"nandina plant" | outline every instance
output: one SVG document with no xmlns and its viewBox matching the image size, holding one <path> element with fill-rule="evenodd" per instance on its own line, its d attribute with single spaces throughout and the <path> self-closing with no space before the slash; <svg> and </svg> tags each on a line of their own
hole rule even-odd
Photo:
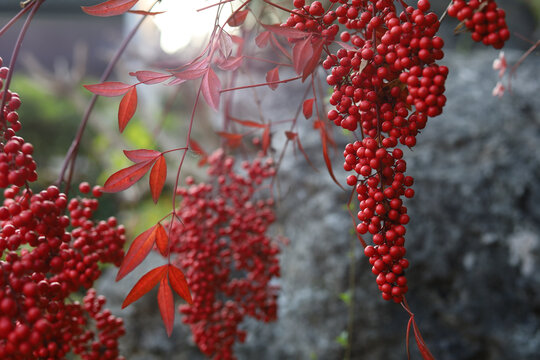
<svg viewBox="0 0 540 360">
<path fill-rule="evenodd" d="M 276 320 L 278 288 L 270 282 L 279 275 L 279 242 L 270 235 L 269 227 L 275 220 L 275 180 L 290 142 L 311 163 L 301 143 L 297 120 L 303 114 L 320 136 L 322 154 L 330 177 L 345 190 L 334 173 L 330 148 L 337 146 L 331 127 L 342 127 L 358 139 L 344 146 L 344 169 L 353 173 L 344 179 L 350 191 L 350 205 L 357 200 L 359 212 L 351 217 L 383 299 L 399 303 L 411 315 L 407 328 L 407 341 L 411 328 L 423 359 L 434 359 L 424 341 L 405 298 L 409 285 L 406 278 L 405 237 L 409 217 L 405 200 L 414 196 L 414 178 L 406 173 L 406 148 L 412 148 L 430 119 L 441 114 L 445 103 L 445 81 L 450 69 L 436 63 L 443 58 L 444 40 L 437 35 L 441 18 L 430 10 L 429 0 L 331 0 L 327 2 L 298 0 L 283 3 L 222 0 L 199 10 L 220 13 L 228 6 L 233 6 L 230 16 L 221 24 L 217 15 L 209 40 L 197 57 L 172 69 L 131 70 L 132 82 L 108 80 L 112 69 L 145 17 L 161 15 L 151 9 L 133 10 L 139 0 L 111 0 L 81 9 L 91 16 L 109 17 L 131 12 L 141 16 L 141 20 L 127 36 L 98 83 L 84 86 L 94 94 L 61 169 L 57 185 L 40 192 L 32 191 L 28 184 L 37 179 L 36 165 L 31 158 L 33 147 L 15 134 L 22 126 L 16 111 L 21 104 L 20 97 L 8 89 L 24 33 L 44 0 L 32 0 L 0 31 L 0 35 L 25 13 L 29 12 L 13 54 L 10 67 L 0 69 L 4 88 L 1 107 L 2 143 L 0 186 L 6 188 L 4 206 L 0 208 L 2 263 L 0 318 L 0 352 L 3 358 L 62 358 L 71 351 L 85 358 L 118 358 L 117 339 L 123 332 L 121 322 L 102 309 L 104 299 L 85 289 L 84 305 L 66 304 L 66 296 L 82 287 L 88 289 L 99 276 L 98 261 L 119 264 L 118 282 L 142 263 L 152 250 L 161 254 L 166 262 L 143 275 L 126 297 L 122 307 L 130 305 L 159 284 L 157 300 L 167 334 L 171 336 L 175 314 L 174 292 L 187 302 L 179 308 L 201 351 L 215 359 L 234 359 L 234 343 L 244 341 L 247 333 L 238 326 L 246 316 L 267 322 Z M 138 109 L 138 86 L 164 84 L 177 87 L 184 83 L 192 85 L 196 94 L 185 140 L 172 149 L 125 149 L 124 154 L 133 164 L 112 174 L 102 187 L 78 186 L 81 194 L 93 193 L 91 198 L 68 198 L 79 144 L 98 96 L 120 97 L 117 122 L 122 134 Z M 124 231 L 113 218 L 97 224 L 91 220 L 102 192 L 119 192 L 129 188 L 149 173 L 149 187 L 153 202 L 161 201 L 172 160 L 177 160 L 169 213 L 134 239 L 123 255 Z M 504 13 L 493 0 L 452 0 L 447 13 L 461 21 L 457 29 L 471 32 L 472 39 L 499 49 L 509 37 Z M 304 96 L 289 120 L 276 121 L 260 110 L 258 119 L 243 118 L 232 99 L 234 93 L 264 87 L 277 91 L 281 84 L 295 81 L 303 84 Z M 203 103 L 215 110 L 223 111 L 220 148 L 209 155 L 191 135 Z M 208 180 L 198 182 L 180 175 L 189 151 L 199 154 L 199 166 L 207 166 Z M 268 64 L 264 82 L 238 86 L 236 73 L 240 70 L 251 71 L 248 63 L 253 61 Z M 280 24 L 266 24 L 264 14 L 271 10 L 284 20 Z M 95 319 L 101 332 L 97 343 L 87 325 L 88 319 Z M 272 139 L 284 135 L 285 145 L 276 150 Z M 321 76 L 331 91 L 328 103 L 319 95 L 326 92 Z M 280 73 L 295 71 L 294 77 L 281 79 Z M 237 155 L 247 160 L 237 167 Z M 256 49 L 262 49 L 266 57 L 257 56 Z M 78 320 L 75 325 L 66 320 L 75 316 Z"/>
</svg>

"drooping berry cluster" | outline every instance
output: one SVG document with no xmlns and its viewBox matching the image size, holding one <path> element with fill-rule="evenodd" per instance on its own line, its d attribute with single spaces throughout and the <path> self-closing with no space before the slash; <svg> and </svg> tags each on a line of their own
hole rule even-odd
<svg viewBox="0 0 540 360">
<path fill-rule="evenodd" d="M 27 182 L 37 181 L 36 164 L 31 156 L 34 150 L 32 144 L 25 142 L 23 138 L 15 135 L 21 128 L 17 111 L 21 105 L 21 101 L 18 94 L 7 89 L 6 102 L 2 110 L 0 130 L 2 134 L 0 145 L 0 188 L 5 188 L 10 185 L 22 186 Z M 0 89 L 2 89 L 4 82 L 9 71 L 8 67 L 1 67 L 3 62 L 0 57 Z M 4 90 L 0 94 L 0 102 L 4 95 Z"/>
<path fill-rule="evenodd" d="M 404 272 L 409 263 L 405 258 L 404 237 L 409 217 L 402 198 L 414 197 L 413 178 L 405 175 L 406 165 L 399 144 L 412 148 L 416 143 L 416 137 L 426 125 L 428 118 L 440 115 L 446 101 L 444 84 L 449 70 L 435 62 L 443 58 L 443 40 L 435 35 L 440 27 L 437 15 L 429 11 L 430 3 L 426 0 L 418 0 L 416 9 L 400 1 L 384 0 L 371 1 L 363 0 L 331 0 L 331 7 L 335 7 L 335 19 L 347 29 L 340 34 L 341 40 L 348 44 L 326 58 L 322 66 L 331 71 L 326 80 L 334 89 L 329 102 L 335 108 L 328 112 L 328 119 L 338 126 L 357 133 L 359 140 L 346 146 L 344 168 L 357 174 L 347 177 L 347 184 L 356 187 L 359 206 L 357 231 L 361 234 L 373 234 L 373 244 L 365 248 L 384 299 L 400 302 L 407 291 L 407 282 Z"/>
<path fill-rule="evenodd" d="M 89 289 L 101 273 L 98 263 L 112 263 L 119 265 L 123 258 L 124 230 L 113 217 L 107 221 L 93 222 L 92 217 L 98 206 L 99 188 L 93 190 L 94 198 L 76 198 L 69 200 L 55 185 L 39 192 L 33 192 L 28 186 L 28 182 L 37 180 L 36 165 L 32 158 L 33 146 L 14 134 L 21 128 L 16 111 L 22 103 L 17 95 L 9 91 L 1 120 L 2 140 L 0 144 L 0 188 L 5 188 L 3 204 L 0 210 L 0 359 L 64 359 L 69 352 L 77 354 L 84 359 L 120 359 L 116 339 L 123 334 L 123 325 L 121 320 L 102 310 L 103 299 L 95 300 L 95 292 L 89 290 L 84 306 L 68 298 L 82 289 Z M 80 187 L 81 193 L 89 193 L 90 187 L 84 182 Z M 99 336 L 89 327 L 91 318 L 95 320 L 95 326 Z M 0 78 L 6 78 L 7 68 L 0 68 Z M 69 216 L 64 215 L 67 209 Z"/>
<path fill-rule="evenodd" d="M 275 220 L 272 199 L 260 197 L 264 180 L 274 175 L 273 163 L 259 158 L 250 163 L 242 164 L 247 176 L 242 176 L 234 171 L 234 158 L 225 156 L 221 149 L 210 156 L 208 173 L 214 182 L 194 184 L 192 179 L 188 179 L 189 188 L 180 188 L 177 193 L 184 197 L 177 214 L 182 223 L 175 221 L 170 232 L 171 252 L 177 254 L 176 261 L 185 271 L 193 298 L 193 304 L 180 306 L 184 322 L 191 325 L 194 339 L 203 353 L 217 359 L 235 359 L 232 348 L 236 341 L 243 342 L 247 333 L 238 327 L 246 316 L 267 322 L 276 319 L 277 287 L 270 284 L 271 280 L 279 275 L 278 246 L 267 234 L 268 228 Z"/>
<path fill-rule="evenodd" d="M 22 190 L 15 185 L 4 191 L 4 204 L 0 208 L 0 251 L 4 259 L 0 263 L 0 359 L 63 359 L 69 351 L 81 355 L 83 359 L 118 359 L 118 353 L 115 342 L 89 344 L 94 338 L 94 334 L 87 329 L 88 319 L 95 317 L 97 328 L 101 333 L 100 338 L 114 340 L 122 334 L 122 322 L 106 313 L 98 318 L 98 314 L 89 312 L 78 303 L 70 303 L 68 297 L 83 288 L 89 289 L 101 273 L 97 263 L 119 263 L 123 257 L 124 229 L 116 226 L 116 220 L 112 218 L 107 222 L 94 223 L 91 218 L 98 205 L 97 199 L 73 199 L 68 203 L 67 197 L 54 186 L 35 194 L 28 189 Z M 70 211 L 71 218 L 63 214 L 67 207 Z M 66 230 L 70 224 L 73 228 L 71 233 Z"/>
<path fill-rule="evenodd" d="M 505 18 L 505 11 L 499 8 L 494 0 L 453 0 L 448 10 L 448 15 L 456 18 L 464 24 L 467 29 L 471 32 L 471 36 L 474 41 L 493 46 L 496 50 L 503 47 L 505 41 L 509 39 L 510 35 Z"/>
</svg>

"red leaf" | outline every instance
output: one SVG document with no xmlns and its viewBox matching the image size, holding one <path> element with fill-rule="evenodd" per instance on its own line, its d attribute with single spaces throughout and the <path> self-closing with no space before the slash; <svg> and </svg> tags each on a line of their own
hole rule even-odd
<svg viewBox="0 0 540 360">
<path fill-rule="evenodd" d="M 263 124 L 253 121 L 247 120 L 243 120 L 232 117 L 229 117 L 231 120 L 235 122 L 248 127 L 263 128 L 267 127 L 267 125 Z"/>
<path fill-rule="evenodd" d="M 237 50 L 236 55 L 237 57 L 241 55 L 243 51 L 244 41 L 244 40 L 242 37 L 234 35 L 231 35 L 231 40 L 232 38 L 233 43 L 237 44 Z"/>
<path fill-rule="evenodd" d="M 298 134 L 290 131 L 285 131 L 285 136 L 286 134 L 287 139 L 291 140 L 295 140 Z"/>
<path fill-rule="evenodd" d="M 159 72 L 149 71 L 139 71 L 135 72 L 130 72 L 129 75 L 132 76 L 136 76 L 138 80 L 142 83 L 150 85 L 159 83 L 163 82 L 172 77 L 172 75 L 170 74 L 164 74 Z"/>
<path fill-rule="evenodd" d="M 164 265 L 157 268 L 151 270 L 143 276 L 141 278 L 134 286 L 127 296 L 122 304 L 122 309 L 128 306 L 132 303 L 136 301 L 141 297 L 152 289 L 166 274 L 168 265 Z"/>
<path fill-rule="evenodd" d="M 323 151 L 323 156 L 329 173 L 334 182 L 342 189 L 345 190 L 342 186 L 337 180 L 334 174 L 332 167 L 331 161 L 329 157 L 328 150 L 328 136 L 324 127 L 322 124 L 319 128 L 321 134 L 321 138 Z"/>
<path fill-rule="evenodd" d="M 303 81 L 311 74 L 312 74 L 316 67 L 319 65 L 323 48 L 324 43 L 324 39 L 320 38 L 321 39 L 317 39 L 313 45 L 313 55 L 304 68 L 304 70 L 302 76 L 302 81 Z"/>
<path fill-rule="evenodd" d="M 156 240 L 156 244 L 160 252 L 164 257 L 168 255 L 169 249 L 169 239 L 168 235 L 163 226 L 159 223 L 157 225 Z"/>
<path fill-rule="evenodd" d="M 318 170 L 314 165 L 309 158 L 302 145 L 300 141 L 300 139 L 297 135 L 296 140 L 296 142 L 299 149 L 310 166 L 317 172 L 318 172 Z"/>
<path fill-rule="evenodd" d="M 158 303 L 161 315 L 166 328 L 167 333 L 170 338 L 173 328 L 175 314 L 174 307 L 174 301 L 172 292 L 166 277 L 163 277 L 160 282 L 158 293 Z"/>
<path fill-rule="evenodd" d="M 263 27 L 267 30 L 277 35 L 279 35 L 294 39 L 299 39 L 304 38 L 309 35 L 310 35 L 310 33 L 299 30 L 293 28 L 277 25 L 270 25 L 262 24 Z"/>
<path fill-rule="evenodd" d="M 218 109 L 220 100 L 220 96 L 221 84 L 219 79 L 215 73 L 212 68 L 208 68 L 207 72 L 204 76 L 201 84 L 202 90 L 203 95 L 205 99 L 209 106 L 216 110 Z"/>
<path fill-rule="evenodd" d="M 163 155 L 160 155 L 157 159 L 151 171 L 149 181 L 152 196 L 154 203 L 157 203 L 165 182 L 167 173 L 167 168 L 166 161 Z"/>
<path fill-rule="evenodd" d="M 266 155 L 268 148 L 270 144 L 270 127 L 267 125 L 265 128 L 265 129 L 262 136 L 262 148 L 265 155 Z"/>
<path fill-rule="evenodd" d="M 193 301 L 189 289 L 189 288 L 184 275 L 182 271 L 174 266 L 169 264 L 169 280 L 173 290 L 187 302 L 192 305 Z"/>
<path fill-rule="evenodd" d="M 232 57 L 223 62 L 219 64 L 218 65 L 219 68 L 223 70 L 233 71 L 239 68 L 243 63 L 243 56 L 239 56 L 237 57 Z"/>
<path fill-rule="evenodd" d="M 302 73 L 313 55 L 313 48 L 311 42 L 311 36 L 296 43 L 293 48 L 293 62 L 294 68 L 297 74 Z"/>
<path fill-rule="evenodd" d="M 230 18 L 227 23 L 230 27 L 235 27 L 239 26 L 243 24 L 250 10 L 246 9 L 244 10 L 236 11 Z"/>
<path fill-rule="evenodd" d="M 132 161 L 136 163 L 144 162 L 145 161 L 154 160 L 159 156 L 161 155 L 161 152 L 154 150 L 143 149 L 140 149 L 136 150 L 125 150 L 123 151 L 126 157 Z"/>
<path fill-rule="evenodd" d="M 222 30 L 221 30 L 218 37 L 217 44 L 219 51 L 219 52 L 224 58 L 228 58 L 232 53 L 232 49 L 233 43 L 232 38 L 229 34 Z M 216 44 L 216 42 L 213 43 Z M 215 45 L 212 46 L 215 47 Z"/>
<path fill-rule="evenodd" d="M 243 135 L 241 134 L 230 133 L 224 132 L 218 132 L 218 136 L 219 135 L 227 139 L 227 143 L 230 147 L 234 148 L 240 145 L 241 144 Z"/>
<path fill-rule="evenodd" d="M 191 139 L 189 141 L 189 146 L 192 150 L 193 151 L 197 153 L 201 156 L 201 159 L 198 164 L 199 166 L 203 166 L 207 161 L 208 155 L 203 149 L 195 140 Z"/>
<path fill-rule="evenodd" d="M 113 16 L 122 14 L 126 12 L 134 6 L 139 0 L 109 0 L 102 3 L 92 6 L 83 6 L 81 7 L 84 12 L 90 15 L 104 17 Z"/>
<path fill-rule="evenodd" d="M 105 183 L 103 189 L 104 192 L 117 192 L 122 191 L 130 187 L 142 177 L 151 167 L 154 160 L 148 160 L 146 161 L 140 162 L 126 168 L 122 169 L 115 173 L 110 176 Z"/>
<path fill-rule="evenodd" d="M 100 84 L 84 85 L 85 88 L 91 92 L 97 95 L 109 97 L 113 97 L 123 95 L 129 91 L 132 86 L 121 82 L 105 82 Z"/>
<path fill-rule="evenodd" d="M 118 118 L 119 130 L 121 134 L 126 126 L 133 116 L 136 110 L 137 106 L 137 91 L 135 86 L 132 86 L 130 90 L 124 95 L 119 105 Z"/>
<path fill-rule="evenodd" d="M 143 261 L 151 250 L 154 244 L 156 237 L 156 233 L 157 225 L 155 225 L 142 233 L 134 240 L 126 254 L 120 267 L 115 281 L 119 281 L 129 273 Z"/>
<path fill-rule="evenodd" d="M 310 99 L 306 99 L 303 104 L 303 113 L 306 119 L 308 119 L 312 116 L 313 112 L 314 97 Z"/>
<path fill-rule="evenodd" d="M 152 12 L 141 10 L 130 10 L 127 12 L 135 14 L 152 16 L 162 14 L 166 12 L 164 11 L 156 12 Z"/>
<path fill-rule="evenodd" d="M 435 360 L 435 357 L 432 355 L 424 341 L 422 337 L 415 321 L 413 317 L 410 317 L 414 320 L 412 320 L 413 324 L 413 330 L 417 344 L 419 350 L 424 360 Z"/>
<path fill-rule="evenodd" d="M 172 81 L 168 85 L 173 85 L 178 84 L 187 80 L 191 80 L 199 78 L 203 76 L 207 73 L 208 69 L 209 68 L 204 68 L 200 69 L 192 69 L 181 71 L 182 72 L 177 72 L 173 74 L 177 79 Z M 177 82 L 177 81 L 181 81 L 182 82 Z"/>
<path fill-rule="evenodd" d="M 264 31 L 257 36 L 255 40 L 256 44 L 259 48 L 263 48 L 267 46 L 269 40 L 270 34 L 270 32 L 268 31 Z"/>
<path fill-rule="evenodd" d="M 271 84 L 273 83 L 271 82 L 277 82 L 280 80 L 279 77 L 279 66 L 276 67 L 268 71 L 266 75 L 266 80 L 269 84 L 267 85 L 273 90 L 275 90 L 278 86 L 280 84 L 276 83 Z"/>
</svg>

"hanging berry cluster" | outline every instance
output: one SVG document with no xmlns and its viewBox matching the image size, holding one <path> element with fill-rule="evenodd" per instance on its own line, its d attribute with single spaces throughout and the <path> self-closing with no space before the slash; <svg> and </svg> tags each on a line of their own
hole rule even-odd
<svg viewBox="0 0 540 360">
<path fill-rule="evenodd" d="M 92 216 L 98 206 L 99 188 L 93 188 L 93 198 L 76 198 L 69 200 L 55 185 L 39 192 L 33 192 L 26 183 L 37 179 L 36 167 L 31 156 L 33 146 L 14 134 L 21 128 L 16 110 L 21 104 L 19 97 L 14 93 L 8 92 L 7 101 L 2 111 L 10 126 L 3 122 L 0 185 L 1 189 L 5 187 L 3 204 L 0 208 L 0 324 L 0 359 L 63 359 L 70 352 L 80 355 L 82 359 L 119 359 L 117 338 L 124 333 L 122 320 L 103 310 L 104 298 L 95 296 L 95 292 L 89 289 L 101 273 L 97 263 L 112 263 L 119 265 L 123 258 L 124 228 L 117 225 L 115 217 L 107 221 L 93 222 Z M 83 305 L 69 298 L 82 290 L 88 291 Z M 91 190 L 87 182 L 80 185 L 81 193 L 87 193 Z M 5 77 L 4 67 L 0 72 Z M 70 216 L 64 215 L 67 210 Z"/>
<path fill-rule="evenodd" d="M 242 164 L 247 176 L 236 174 L 234 167 L 234 158 L 226 156 L 222 150 L 218 150 L 208 158 L 210 166 L 207 173 L 215 182 L 194 184 L 192 179 L 187 180 L 188 188 L 179 188 L 178 193 L 184 198 L 176 214 L 181 222 L 175 221 L 170 232 L 171 252 L 176 255 L 176 263 L 185 270 L 193 298 L 193 304 L 179 306 L 185 323 L 190 325 L 195 341 L 203 353 L 215 359 L 234 359 L 233 346 L 236 341 L 243 342 L 247 333 L 238 327 L 246 316 L 267 322 L 275 320 L 277 313 L 277 287 L 270 284 L 272 278 L 279 276 L 280 269 L 278 258 L 279 248 L 267 234 L 268 228 L 275 220 L 272 199 L 262 197 L 261 192 L 264 180 L 275 174 L 272 162 L 258 158 L 250 163 L 246 162 Z"/>
<path fill-rule="evenodd" d="M 33 149 L 32 144 L 26 142 L 20 137 L 15 135 L 21 128 L 18 113 L 15 111 L 21 106 L 21 101 L 18 94 L 7 90 L 6 93 L 0 91 L 0 100 L 5 96 L 5 104 L 2 110 L 2 128 L 4 128 L 2 141 L 0 145 L 0 188 L 5 188 L 11 185 L 22 186 L 27 182 L 32 182 L 37 181 L 36 164 L 32 157 Z M 0 70 L 0 89 L 2 89 L 9 70 L 7 67 L 1 67 Z M 3 61 L 0 57 L 0 66 L 2 66 Z"/>
<path fill-rule="evenodd" d="M 464 24 L 467 29 L 471 32 L 471 36 L 474 41 L 493 46 L 496 49 L 500 49 L 504 46 L 504 42 L 509 39 L 510 35 L 505 18 L 505 11 L 499 8 L 494 0 L 453 0 L 448 9 L 448 15 L 456 18 Z"/>
<path fill-rule="evenodd" d="M 347 28 L 339 36 L 345 44 L 334 54 L 329 54 L 322 67 L 331 71 L 326 80 L 334 89 L 329 102 L 335 108 L 328 112 L 328 118 L 336 125 L 353 132 L 359 130 L 359 140 L 347 145 L 344 152 L 345 160 L 344 167 L 346 171 L 355 171 L 356 175 L 350 175 L 347 179 L 348 185 L 356 187 L 359 206 L 357 231 L 361 234 L 372 233 L 374 246 L 370 245 L 365 248 L 384 299 L 400 302 L 407 291 L 407 282 L 404 272 L 409 263 L 405 257 L 405 225 L 410 221 L 402 197 L 412 198 L 414 194 L 412 177 L 405 175 L 406 165 L 399 144 L 412 148 L 416 143 L 416 136 L 426 125 L 428 118 L 440 115 L 446 102 L 444 85 L 448 72 L 447 67 L 438 65 L 436 61 L 443 58 L 443 40 L 435 35 L 440 27 L 437 15 L 429 11 L 430 3 L 426 0 L 419 0 L 416 9 L 400 1 L 382 0 L 373 1 L 361 0 L 331 0 L 331 7 L 336 6 L 335 11 L 329 10 L 323 18 L 332 18 Z M 303 1 L 294 1 L 295 6 L 304 9 L 312 9 Z M 290 18 L 286 25 L 292 25 Z M 326 26 L 332 25 L 323 21 Z"/>
</svg>

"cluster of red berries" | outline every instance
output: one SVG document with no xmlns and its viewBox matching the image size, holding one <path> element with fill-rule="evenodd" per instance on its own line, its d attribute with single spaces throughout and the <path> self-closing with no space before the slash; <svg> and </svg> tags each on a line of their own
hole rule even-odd
<svg viewBox="0 0 540 360">
<path fill-rule="evenodd" d="M 347 178 L 347 184 L 356 187 L 359 206 L 357 231 L 361 234 L 371 233 L 373 237 L 373 244 L 365 248 L 384 299 L 401 302 L 408 289 L 404 271 L 409 264 L 405 258 L 404 237 L 409 217 L 402 199 L 414 197 L 413 178 L 405 175 L 406 165 L 402 150 L 396 147 L 401 144 L 412 148 L 416 143 L 416 136 L 426 125 L 428 118 L 440 115 L 446 102 L 444 85 L 449 70 L 435 63 L 444 57 L 442 49 L 444 41 L 436 35 L 439 28 L 438 16 L 430 11 L 429 0 L 418 0 L 416 8 L 391 0 L 331 0 L 331 7 L 337 6 L 334 12 L 329 10 L 323 17 L 331 13 L 335 15 L 338 22 L 347 28 L 340 35 L 340 39 L 347 44 L 334 54 L 330 54 L 323 63 L 324 68 L 331 71 L 326 80 L 334 89 L 329 102 L 335 107 L 328 112 L 328 117 L 334 124 L 350 131 L 359 131 L 360 140 L 347 145 L 344 152 L 345 159 L 344 170 L 357 172 Z M 403 10 L 399 12 L 396 6 L 397 2 Z"/>
<path fill-rule="evenodd" d="M 73 199 L 68 202 L 66 195 L 61 193 L 57 187 L 52 186 L 38 193 L 12 186 L 4 191 L 4 202 L 0 209 L 0 250 L 4 259 L 0 263 L 0 359 L 62 359 L 70 352 L 77 353 L 85 359 L 118 359 L 115 338 L 122 333 L 122 323 L 113 317 L 109 318 L 110 313 L 104 312 L 105 316 L 90 312 L 76 303 L 70 303 L 68 297 L 83 288 L 88 289 L 101 274 L 97 262 L 119 264 L 123 256 L 122 248 L 125 240 L 123 227 L 117 226 L 115 218 L 95 223 L 90 219 L 98 204 L 97 199 Z M 99 338 L 115 340 L 104 343 L 99 341 L 93 346 L 86 344 L 94 338 L 93 332 L 86 331 L 88 319 L 93 317 L 96 321 L 98 330 L 103 334 Z M 63 214 L 67 208 L 70 212 L 69 217 Z M 71 233 L 66 230 L 71 225 Z M 84 182 L 80 188 L 86 188 Z M 91 295 L 87 301 L 93 301 Z"/>
<path fill-rule="evenodd" d="M 0 144 L 0 188 L 5 188 L 11 185 L 22 186 L 27 182 L 37 181 L 36 164 L 32 158 L 33 148 L 32 144 L 25 142 L 23 138 L 15 135 L 21 128 L 17 111 L 21 105 L 21 101 L 18 94 L 7 90 L 6 98 L 6 102 L 0 114 L 0 128 L 3 134 Z M 10 69 L 2 66 L 3 61 L 0 57 L 0 90 L 3 86 L 3 81 L 7 76 Z M 0 94 L 0 102 L 4 95 L 4 90 Z"/>
<path fill-rule="evenodd" d="M 243 342 L 247 333 L 238 327 L 246 316 L 267 322 L 275 320 L 277 315 L 277 287 L 270 284 L 272 279 L 279 276 L 280 270 L 278 257 L 279 247 L 267 234 L 268 228 L 275 220 L 272 199 L 260 197 L 264 180 L 275 175 L 272 162 L 258 158 L 252 162 L 242 164 L 247 176 L 236 173 L 234 169 L 234 159 L 225 155 L 221 149 L 210 156 L 208 174 L 216 182 L 195 184 L 191 178 L 187 180 L 189 187 L 179 189 L 178 194 L 184 197 L 182 203 L 176 213 L 181 222 L 174 222 L 169 235 L 171 242 L 171 252 L 177 255 L 175 262 L 184 269 L 193 298 L 193 304 L 179 306 L 185 323 L 190 324 L 195 341 L 203 353 L 217 360 L 234 359 L 233 346 L 236 341 Z"/>
<path fill-rule="evenodd" d="M 287 20 L 286 25 L 300 30 L 319 34 L 325 38 L 325 42 L 329 44 L 333 42 L 335 37 L 339 31 L 339 27 L 337 24 L 333 24 L 337 17 L 336 13 L 332 11 L 326 12 L 325 11 L 320 1 L 315 1 L 310 5 L 305 5 L 305 0 L 294 0 L 293 4 L 296 9 L 292 9 L 290 17 Z"/>
<path fill-rule="evenodd" d="M 456 18 L 460 21 L 464 23 L 465 27 L 471 32 L 471 36 L 474 41 L 493 46 L 496 50 L 503 47 L 505 41 L 509 39 L 510 35 L 505 18 L 505 11 L 499 8 L 494 0 L 453 0 L 448 10 L 448 15 Z"/>
</svg>

